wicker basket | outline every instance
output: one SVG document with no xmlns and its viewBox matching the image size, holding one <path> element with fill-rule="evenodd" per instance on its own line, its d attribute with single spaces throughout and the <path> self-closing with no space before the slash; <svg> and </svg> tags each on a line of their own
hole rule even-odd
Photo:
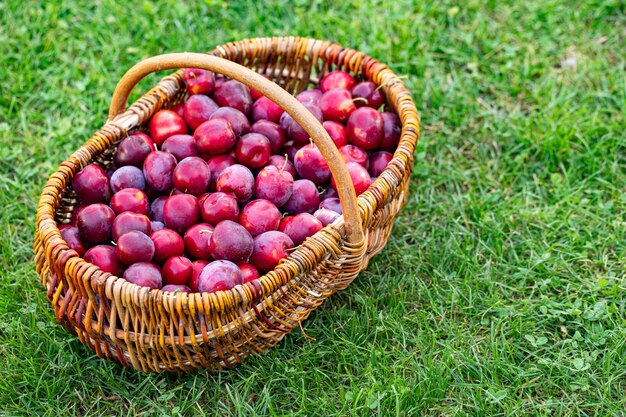
<svg viewBox="0 0 626 417">
<path fill-rule="evenodd" d="M 34 247 L 36 266 L 58 321 L 98 355 L 143 371 L 187 371 L 197 368 L 224 368 L 240 363 L 245 356 L 262 352 L 275 345 L 335 291 L 345 288 L 367 264 L 370 257 L 385 246 L 397 214 L 406 200 L 414 150 L 419 134 L 418 114 L 409 93 L 397 76 L 386 66 L 360 52 L 325 41 L 304 38 L 287 37 L 250 39 L 217 47 L 209 54 L 174 54 L 151 58 L 133 67 L 118 84 L 112 102 L 107 123 L 61 165 L 44 186 L 39 203 Z M 167 293 L 138 286 L 105 272 L 85 261 L 61 239 L 58 224 L 69 223 L 76 201 L 71 185 L 72 178 L 84 166 L 95 161 L 107 168 L 117 145 L 129 132 L 144 128 L 154 112 L 181 102 L 185 94 L 181 70 L 163 78 L 155 87 L 124 111 L 130 91 L 138 81 L 152 71 L 185 67 L 205 68 L 241 81 L 274 100 L 306 129 L 329 162 L 345 214 L 307 240 L 274 270 L 260 278 L 256 287 L 238 286 L 231 290 L 208 294 Z M 357 198 L 340 155 L 324 129 L 293 96 L 316 82 L 326 73 L 335 69 L 342 69 L 382 86 L 388 110 L 398 113 L 402 124 L 400 144 L 387 168 L 366 192 Z"/>
</svg>

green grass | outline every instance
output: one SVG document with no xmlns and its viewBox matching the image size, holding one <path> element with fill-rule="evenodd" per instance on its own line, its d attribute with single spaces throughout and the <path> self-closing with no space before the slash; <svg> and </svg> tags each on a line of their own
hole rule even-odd
<svg viewBox="0 0 626 417">
<path fill-rule="evenodd" d="M 623 261 L 626 255 L 626 115 L 626 5 L 620 0 L 575 1 L 368 2 L 357 1 L 187 2 L 80 2 L 66 1 L 26 2 L 0 1 L 0 376 L 0 416 L 131 415 L 463 416 L 615 416 L 626 415 L 626 285 Z M 205 51 L 217 44 L 246 37 L 290 34 L 329 39 L 373 55 L 404 76 L 421 113 L 423 129 L 407 205 L 399 216 L 388 245 L 348 289 L 333 296 L 303 325 L 312 342 L 296 330 L 272 351 L 251 359 L 235 370 L 211 374 L 171 375 L 141 374 L 101 360 L 57 325 L 33 267 L 32 240 L 39 191 L 56 166 L 103 124 L 112 89 L 125 70 L 140 59 L 169 51 Z M 141 83 L 135 97 L 159 79 L 156 75 Z"/>
</svg>

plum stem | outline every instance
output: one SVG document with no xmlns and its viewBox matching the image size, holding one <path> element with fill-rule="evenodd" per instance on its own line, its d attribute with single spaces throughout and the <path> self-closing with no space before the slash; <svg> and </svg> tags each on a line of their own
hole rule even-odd
<svg viewBox="0 0 626 417">
<path fill-rule="evenodd" d="M 280 173 L 284 172 L 285 169 L 288 161 L 288 155 L 289 154 L 285 153 L 285 160 L 282 167 L 280 171 L 282 172 Z"/>
</svg>

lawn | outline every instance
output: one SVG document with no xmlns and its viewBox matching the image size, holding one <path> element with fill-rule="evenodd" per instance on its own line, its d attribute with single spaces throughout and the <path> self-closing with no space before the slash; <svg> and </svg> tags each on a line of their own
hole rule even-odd
<svg viewBox="0 0 626 417">
<path fill-rule="evenodd" d="M 97 2 L 59 1 L 32 2 L 0 1 L 0 359 L 0 416 L 142 415 L 451 416 L 618 416 L 626 414 L 626 193 L 626 5 L 621 0 L 468 2 L 428 1 L 307 1 L 233 2 L 210 0 L 198 4 L 180 1 Z M 32 240 L 38 195 L 49 174 L 104 123 L 110 96 L 122 73 L 140 59 L 165 52 L 208 50 L 218 44 L 247 37 L 292 34 L 327 39 L 364 51 L 389 65 L 406 79 L 424 124 L 407 203 L 398 218 L 388 245 L 348 289 L 333 296 L 303 324 L 310 341 L 298 329 L 272 350 L 231 371 L 185 375 L 143 374 L 101 360 L 57 324 L 33 266 Z M 155 83 L 162 74 L 142 81 L 135 96 Z"/>
</svg>

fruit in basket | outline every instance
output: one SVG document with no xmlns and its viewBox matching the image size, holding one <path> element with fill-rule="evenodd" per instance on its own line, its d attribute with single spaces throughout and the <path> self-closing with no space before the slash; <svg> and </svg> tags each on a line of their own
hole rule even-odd
<svg viewBox="0 0 626 417">
<path fill-rule="evenodd" d="M 341 88 L 337 88 L 326 92 L 322 95 L 317 103 L 322 112 L 323 117 L 325 121 L 334 121 L 342 123 L 345 123 L 356 108 L 352 95 L 348 90 Z"/>
<path fill-rule="evenodd" d="M 198 151 L 193 137 L 185 134 L 186 135 L 175 135 L 170 137 L 164 141 L 161 147 L 162 151 L 168 152 L 174 156 L 178 162 L 188 157 L 198 156 Z"/>
<path fill-rule="evenodd" d="M 183 71 L 183 80 L 186 84 L 187 90 L 190 95 L 203 94 L 210 94 L 213 92 L 215 85 L 215 78 L 212 72 L 207 70 L 195 68 L 188 68 Z"/>
<path fill-rule="evenodd" d="M 320 81 L 320 85 L 319 86 L 322 92 L 326 92 L 335 89 L 340 88 L 350 90 L 356 82 L 354 78 L 348 73 L 344 71 L 339 70 L 335 70 L 326 74 Z"/>
<path fill-rule="evenodd" d="M 112 224 L 112 240 L 115 241 L 124 234 L 130 231 L 135 230 L 139 231 L 147 235 L 151 234 L 151 223 L 148 217 L 142 214 L 127 211 L 119 214 L 114 220 Z"/>
<path fill-rule="evenodd" d="M 316 145 L 311 143 L 300 148 L 297 152 L 294 159 L 294 165 L 297 172 L 301 178 L 307 179 L 312 181 L 319 186 L 323 186 L 327 184 L 331 176 L 331 172 L 328 164 Z"/>
<path fill-rule="evenodd" d="M 289 200 L 282 207 L 288 214 L 297 214 L 303 212 L 313 213 L 316 210 L 320 203 L 320 197 L 316 186 L 311 180 L 304 179 L 294 181 L 292 194 Z"/>
<path fill-rule="evenodd" d="M 177 163 L 176 159 L 171 153 L 160 151 L 156 151 L 151 153 L 144 159 L 143 170 L 147 185 L 156 191 L 162 192 L 168 190 L 172 185 L 172 175 Z"/>
<path fill-rule="evenodd" d="M 201 154 L 212 155 L 220 155 L 230 150 L 235 145 L 236 139 L 236 135 L 230 122 L 221 118 L 207 120 L 197 128 L 194 133 L 194 137 L 198 150 Z"/>
<path fill-rule="evenodd" d="M 132 283 L 142 286 L 154 289 L 162 289 L 162 277 L 160 268 L 155 264 L 147 262 L 140 262 L 131 265 L 124 271 L 123 278 Z"/>
<path fill-rule="evenodd" d="M 250 89 L 241 83 L 199 69 L 186 69 L 183 76 L 189 97 L 173 109 L 157 111 L 149 122 L 150 135 L 137 131 L 121 141 L 107 170 L 96 164 L 90 164 L 75 176 L 73 183 L 79 202 L 73 216 L 76 226 L 63 226 L 61 232 L 68 245 L 105 271 L 119 275 L 136 284 L 173 292 L 211 292 L 229 289 L 244 282 L 259 288 L 255 281 L 263 273 L 270 271 L 296 247 L 341 215 L 342 209 L 328 163 L 307 133 L 290 115 L 266 97 L 251 94 Z M 357 194 L 363 193 L 391 160 L 400 136 L 400 121 L 394 113 L 377 111 L 382 104 L 382 92 L 370 81 L 358 81 L 345 71 L 334 71 L 324 75 L 318 87 L 303 91 L 296 97 L 323 126 L 344 159 Z"/>
<path fill-rule="evenodd" d="M 353 112 L 350 116 L 347 123 L 347 135 L 349 143 L 360 147 L 366 150 L 372 150 L 376 149 L 384 137 L 384 120 L 381 114 L 375 109 L 368 107 L 360 107 Z"/>
<path fill-rule="evenodd" d="M 391 153 L 384 151 L 373 153 L 369 159 L 369 172 L 372 177 L 378 177 L 384 170 L 393 157 Z"/>
<path fill-rule="evenodd" d="M 166 201 L 163 208 L 163 214 L 165 226 L 181 234 L 198 222 L 200 215 L 200 208 L 196 197 L 189 194 L 179 194 L 170 196 Z"/>
<path fill-rule="evenodd" d="M 151 148 L 149 144 L 144 137 L 137 134 L 132 134 L 120 142 L 116 151 L 114 159 L 116 166 L 120 167 L 128 165 L 132 165 L 138 167 L 143 167 L 143 162 L 146 157 L 154 148 Z"/>
<path fill-rule="evenodd" d="M 193 271 L 193 266 L 191 261 L 187 257 L 181 256 L 176 256 L 168 259 L 163 265 L 162 270 L 163 283 L 167 285 L 184 285 L 191 279 Z"/>
<path fill-rule="evenodd" d="M 121 263 L 118 258 L 116 248 L 108 245 L 98 245 L 89 249 L 84 256 L 85 261 L 89 262 L 99 267 L 103 271 L 119 277 L 124 271 L 123 265 Z"/>
<path fill-rule="evenodd" d="M 304 129 L 304 128 L 295 121 L 292 116 L 285 112 L 280 119 L 280 125 L 290 138 L 294 140 L 297 145 L 302 146 L 310 142 L 310 136 Z M 303 105 L 321 124 L 324 121 L 321 109 L 315 104 L 305 102 Z"/>
<path fill-rule="evenodd" d="M 254 245 L 252 236 L 241 224 L 228 220 L 224 220 L 216 225 L 210 238 L 208 248 L 212 258 L 220 260 L 221 259 L 235 262 L 240 261 L 247 261 L 252 253 Z"/>
<path fill-rule="evenodd" d="M 117 214 L 127 211 L 130 211 L 142 214 L 148 214 L 150 209 L 149 201 L 147 195 L 141 190 L 134 188 L 126 188 L 119 191 L 112 196 L 110 204 L 111 209 Z"/>
<path fill-rule="evenodd" d="M 376 84 L 370 81 L 364 81 L 354 85 L 350 91 L 356 107 L 362 107 L 366 106 L 378 109 L 384 102 L 384 96 Z"/>
<path fill-rule="evenodd" d="M 268 161 L 271 154 L 271 147 L 269 139 L 264 135 L 257 133 L 249 133 L 240 137 L 235 147 L 235 157 L 238 162 L 250 168 L 259 168 L 265 165 Z"/>
<path fill-rule="evenodd" d="M 379 149 L 384 151 L 393 152 L 398 145 L 401 132 L 401 123 L 399 118 L 396 114 L 389 112 L 382 112 L 381 115 L 383 117 L 384 125 L 384 135 L 382 140 L 379 145 Z"/>
<path fill-rule="evenodd" d="M 243 283 L 250 282 L 260 277 L 259 271 L 251 264 L 247 262 L 238 262 L 237 265 L 242 273 L 243 277 Z"/>
<path fill-rule="evenodd" d="M 161 146 L 166 139 L 174 135 L 187 133 L 187 126 L 183 117 L 171 110 L 160 110 L 152 116 L 149 125 L 150 136 L 157 146 Z"/>
<path fill-rule="evenodd" d="M 253 237 L 264 232 L 278 229 L 281 217 L 281 214 L 277 207 L 270 201 L 263 199 L 256 199 L 245 205 L 241 213 L 239 222 Z"/>
<path fill-rule="evenodd" d="M 211 180 L 211 172 L 209 166 L 201 157 L 191 156 L 180 161 L 174 169 L 172 179 L 174 187 L 181 192 L 188 193 L 194 195 L 199 195 L 207 191 Z"/>
<path fill-rule="evenodd" d="M 61 225 L 59 229 L 61 236 L 65 241 L 69 247 L 77 252 L 79 256 L 83 256 L 86 252 L 86 248 L 81 239 L 79 230 L 76 226 L 66 225 Z"/>
<path fill-rule="evenodd" d="M 207 223 L 198 223 L 187 230 L 184 235 L 184 246 L 187 253 L 194 258 L 200 260 L 207 260 L 211 259 L 211 255 L 209 251 L 209 241 L 214 229 L 213 226 Z"/>
<path fill-rule="evenodd" d="M 119 168 L 114 171 L 110 179 L 110 187 L 112 192 L 116 193 L 121 190 L 127 188 L 134 188 L 144 190 L 146 185 L 144 176 L 142 170 L 134 166 L 131 165 L 125 166 Z"/>
<path fill-rule="evenodd" d="M 115 218 L 115 213 L 110 207 L 104 204 L 99 203 L 93 204 L 86 207 L 78 214 L 77 225 L 81 238 L 88 243 L 94 244 L 107 242 L 111 240 L 112 225 Z"/>
<path fill-rule="evenodd" d="M 252 108 L 252 99 L 249 88 L 240 82 L 235 80 L 230 80 L 225 82 L 218 87 L 213 95 L 214 100 L 222 107 L 230 107 L 238 110 L 245 115 L 249 114 Z"/>
<path fill-rule="evenodd" d="M 108 202 L 111 196 L 111 192 L 109 186 L 109 180 L 103 168 L 96 164 L 89 164 L 74 176 L 73 183 L 73 188 L 81 202 L 84 204 L 103 203 Z"/>
<path fill-rule="evenodd" d="M 354 162 L 359 164 L 367 169 L 369 166 L 369 157 L 366 151 L 361 148 L 357 146 L 351 145 L 346 145 L 338 149 L 343 158 L 346 163 L 350 162 Z"/>
<path fill-rule="evenodd" d="M 212 225 L 216 225 L 220 222 L 224 220 L 238 221 L 240 212 L 236 199 L 233 194 L 220 192 L 216 192 L 209 195 L 203 202 L 201 206 L 201 215 L 204 221 Z"/>
<path fill-rule="evenodd" d="M 239 202 L 244 202 L 250 199 L 254 195 L 255 187 L 255 181 L 254 176 L 248 168 L 239 164 L 235 164 L 223 170 L 217 179 L 216 184 L 216 190 L 222 192 L 231 193 L 236 197 Z"/>
<path fill-rule="evenodd" d="M 285 217 L 281 223 L 279 230 L 286 234 L 292 241 L 295 246 L 297 246 L 304 242 L 306 238 L 311 236 L 323 228 L 323 225 L 319 219 L 308 213 L 301 213 L 291 217 Z"/>
<path fill-rule="evenodd" d="M 319 208 L 321 209 L 316 210 L 314 214 L 313 215 L 321 222 L 323 226 L 327 226 L 329 224 L 333 223 L 340 215 L 340 214 L 332 210 L 331 210 L 324 208 Z"/>
<path fill-rule="evenodd" d="M 155 245 L 148 235 L 136 230 L 132 230 L 120 236 L 117 240 L 117 253 L 118 257 L 122 263 L 129 265 L 140 262 L 147 262 L 151 261 L 155 253 Z"/>
<path fill-rule="evenodd" d="M 344 125 L 340 123 L 333 121 L 324 121 L 323 126 L 338 149 L 348 144 L 346 129 Z"/>
<path fill-rule="evenodd" d="M 258 133 L 263 135 L 270 141 L 270 145 L 271 153 L 275 154 L 280 152 L 285 142 L 285 134 L 281 127 L 278 124 L 268 120 L 260 120 L 253 124 L 250 128 L 250 133 Z"/>
<path fill-rule="evenodd" d="M 155 251 L 153 260 L 158 263 L 163 263 L 170 257 L 183 255 L 185 248 L 183 238 L 175 231 L 168 229 L 164 229 L 155 231 L 149 236 L 153 242 L 155 247 Z"/>
<path fill-rule="evenodd" d="M 244 134 L 248 133 L 250 128 L 250 123 L 246 115 L 239 110 L 231 107 L 220 107 L 216 112 L 212 114 L 210 119 L 224 119 L 230 123 L 237 137 L 239 137 Z"/>
<path fill-rule="evenodd" d="M 252 113 L 251 117 L 254 122 L 261 120 L 266 120 L 277 123 L 284 111 L 280 106 L 275 103 L 270 99 L 266 97 L 262 97 L 255 101 L 252 107 Z"/>
<path fill-rule="evenodd" d="M 168 76 L 127 110 L 123 111 L 129 90 L 140 75 L 187 60 L 231 74 L 242 80 L 261 80 L 249 71 L 256 70 L 275 80 L 288 91 L 280 93 L 264 81 L 258 91 L 287 99 L 299 109 L 294 115 L 304 126 L 315 121 L 288 95 L 309 88 L 319 91 L 318 80 L 335 68 L 351 71 L 355 82 L 370 78 L 386 85 L 382 90 L 390 101 L 384 108 L 400 112 L 404 127 L 402 142 L 389 166 L 357 201 L 344 162 L 320 124 L 312 126 L 313 141 L 334 161 L 329 164 L 335 177 L 337 191 L 330 183 L 312 187 L 318 212 L 322 199 L 342 197 L 345 219 L 341 217 L 296 248 L 288 236 L 277 231 L 268 231 L 256 236 L 258 246 L 246 264 L 235 262 L 242 277 L 225 287 L 201 288 L 194 281 L 194 271 L 199 269 L 198 278 L 211 263 L 202 262 L 185 250 L 182 255 L 192 261 L 192 277 L 185 285 L 196 294 L 173 293 L 164 281 L 162 269 L 166 261 L 143 263 L 148 273 L 138 273 L 137 268 L 143 264 L 123 265 L 128 279 L 112 277 L 94 265 L 83 261 L 62 241 L 54 223 L 71 223 L 69 208 L 89 205 L 77 198 L 69 182 L 79 169 L 74 156 L 64 162 L 47 183 L 42 193 L 35 238 L 37 268 L 48 291 L 57 316 L 71 329 L 78 328 L 81 339 L 100 354 L 123 365 L 146 371 L 188 371 L 202 366 L 213 370 L 234 366 L 251 354 L 270 349 L 299 324 L 297 318 L 304 318 L 335 291 L 347 286 L 365 265 L 360 261 L 371 256 L 382 247 L 393 224 L 392 220 L 404 201 L 411 170 L 411 155 L 419 134 L 419 119 L 408 93 L 398 78 L 382 64 L 363 54 L 325 41 L 275 37 L 270 41 L 259 39 L 219 46 L 210 54 L 180 54 L 152 59 L 136 67 L 118 86 L 108 113 L 132 131 L 138 129 L 146 130 L 151 116 L 165 108 L 184 118 L 184 103 L 187 98 L 180 71 Z M 120 166 L 112 162 L 113 154 L 126 129 L 108 129 L 106 124 L 86 145 L 77 151 L 81 164 L 96 162 L 111 177 Z M 153 230 L 171 230 L 150 214 L 155 199 L 186 194 L 172 187 L 157 191 L 148 183 L 143 191 L 150 204 L 148 216 Z M 309 144 L 311 140 L 295 140 L 284 132 L 286 141 L 273 155 L 294 159 L 300 148 Z M 130 335 L 151 349 L 143 349 L 112 343 L 110 339 Z M 243 134 L 236 137 L 233 147 L 221 153 L 197 153 L 206 162 L 217 156 L 234 159 L 236 142 Z M 196 196 L 199 207 L 218 189 L 213 179 L 207 190 Z M 294 201 L 292 189 L 291 201 L 277 208 L 283 216 L 296 216 L 302 213 L 287 211 Z M 249 67 L 248 71 L 210 56 L 215 54 L 232 59 Z M 262 344 L 245 329 L 259 329 L 268 339 Z M 86 326 L 89 322 L 115 327 L 115 333 L 98 331 L 102 327 Z M 255 180 L 262 169 L 271 164 L 269 158 L 266 166 L 248 169 Z M 156 283 L 138 281 L 139 275 L 157 276 Z M 240 210 L 259 196 L 236 201 Z M 217 76 L 214 85 L 221 86 L 229 81 L 225 76 Z M 380 144 L 375 149 L 363 149 L 369 156 L 382 150 Z M 307 181 L 294 171 L 293 181 Z M 139 118 L 127 118 L 134 110 L 141 113 Z M 376 240 L 374 247 L 367 249 L 368 238 Z M 271 250 L 275 241 L 282 241 L 286 244 Z M 194 129 L 187 125 L 187 134 L 194 137 Z M 266 238 L 270 251 L 259 244 Z M 190 352 L 194 354 L 179 356 L 175 352 Z M 153 149 L 164 152 L 162 143 Z M 137 284 L 163 289 L 155 291 Z M 154 314 L 146 317 L 147 306 Z M 114 242 L 105 242 L 106 246 L 114 248 Z M 381 215 L 388 218 L 380 226 Z M 258 279 L 248 264 L 258 271 Z M 117 321 L 115 306 L 120 307 Z M 232 287 L 225 294 L 218 291 Z"/>
<path fill-rule="evenodd" d="M 271 201 L 277 207 L 284 205 L 292 195 L 294 182 L 292 174 L 273 165 L 268 165 L 261 170 L 257 175 L 255 183 L 256 197 Z M 283 167 L 289 162 L 285 160 L 283 164 Z"/>
<path fill-rule="evenodd" d="M 199 277 L 198 284 L 198 288 L 200 292 L 211 292 L 228 290 L 233 288 L 238 285 L 243 284 L 243 274 L 236 264 L 227 260 L 218 260 L 210 263 L 204 268 Z"/>
<path fill-rule="evenodd" d="M 349 162 L 345 165 L 347 165 L 348 172 L 354 185 L 355 191 L 357 196 L 361 194 L 367 190 L 371 183 L 371 178 L 367 170 L 361 165 L 357 163 L 353 162 Z M 332 187 L 337 187 L 333 178 L 332 183 Z"/>
<path fill-rule="evenodd" d="M 264 272 L 271 271 L 283 259 L 289 256 L 289 250 L 294 247 L 293 241 L 285 233 L 278 231 L 268 231 L 257 236 L 254 239 L 253 251 L 249 261 L 257 269 Z"/>
</svg>

